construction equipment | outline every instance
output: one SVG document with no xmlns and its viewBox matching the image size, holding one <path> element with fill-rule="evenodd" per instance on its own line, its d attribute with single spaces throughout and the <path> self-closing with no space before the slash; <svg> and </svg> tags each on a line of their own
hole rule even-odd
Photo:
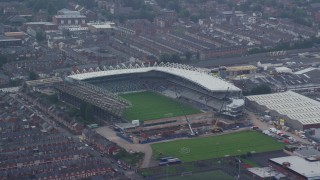
<svg viewBox="0 0 320 180">
<path fill-rule="evenodd" d="M 223 112 L 223 107 L 228 100 L 229 91 L 229 87 L 228 87 L 225 97 L 224 96 L 223 101 L 220 108 L 218 112 L 219 115 L 221 115 L 222 110 Z M 212 132 L 215 133 L 223 132 L 223 129 L 222 128 L 218 126 L 219 120 L 217 119 L 213 127 Z"/>
<path fill-rule="evenodd" d="M 219 120 L 216 120 L 216 121 L 212 130 L 213 133 L 216 133 L 223 132 L 223 129 L 222 128 L 218 126 Z"/>
<path fill-rule="evenodd" d="M 199 135 L 197 131 L 196 132 L 194 131 L 193 130 L 188 118 L 186 114 L 184 115 L 185 117 L 185 119 L 188 125 L 190 131 L 190 135 L 191 137 L 196 136 L 198 136 Z"/>
<path fill-rule="evenodd" d="M 281 129 L 281 124 L 278 122 L 273 121 L 273 125 L 274 125 L 276 129 Z"/>
</svg>

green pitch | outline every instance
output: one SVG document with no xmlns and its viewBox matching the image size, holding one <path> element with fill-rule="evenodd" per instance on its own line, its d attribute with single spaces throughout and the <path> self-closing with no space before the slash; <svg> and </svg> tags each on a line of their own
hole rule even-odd
<svg viewBox="0 0 320 180">
<path fill-rule="evenodd" d="M 128 100 L 132 103 L 132 107 L 125 110 L 124 117 L 129 120 L 138 120 L 143 121 L 171 117 L 200 113 L 200 111 L 190 106 L 185 105 L 179 102 L 164 96 L 151 92 L 137 92 L 139 93 L 122 94 L 120 96 Z"/>
<path fill-rule="evenodd" d="M 215 136 L 208 137 L 204 138 L 198 138 L 182 140 L 153 144 L 151 146 L 153 150 L 153 155 L 156 159 L 160 156 L 171 156 L 179 158 L 185 162 L 208 159 L 212 158 L 223 157 L 227 155 L 232 156 L 236 155 L 245 154 L 252 151 L 259 152 L 265 152 L 269 151 L 280 150 L 284 147 L 284 143 L 277 141 L 273 138 L 258 132 L 252 131 L 244 131 L 230 134 Z"/>
<path fill-rule="evenodd" d="M 196 179 L 203 180 L 211 180 L 215 179 L 220 180 L 234 180 L 234 177 L 232 177 L 229 175 L 223 172 L 223 171 L 218 170 L 216 171 L 204 172 L 200 173 L 196 173 L 191 175 L 183 176 L 170 177 L 167 179 L 172 180 L 192 180 Z"/>
</svg>

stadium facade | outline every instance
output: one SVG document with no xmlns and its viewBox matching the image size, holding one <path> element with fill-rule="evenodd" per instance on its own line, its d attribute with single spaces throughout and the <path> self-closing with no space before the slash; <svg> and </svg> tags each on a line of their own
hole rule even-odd
<svg viewBox="0 0 320 180">
<path fill-rule="evenodd" d="M 244 107 L 244 98 L 240 89 L 228 82 L 217 77 L 215 77 L 201 69 L 186 65 L 171 63 L 149 64 L 122 65 L 91 69 L 78 70 L 67 77 L 65 83 L 59 85 L 58 89 L 63 100 L 72 104 L 77 103 L 75 99 L 81 99 L 81 101 L 86 101 L 97 107 L 97 109 L 110 111 L 113 116 L 120 117 L 123 110 L 131 105 L 129 102 L 116 95 L 116 94 L 129 92 L 148 91 L 152 91 L 180 101 L 185 102 L 204 110 L 217 112 L 232 117 L 237 117 L 242 115 Z M 75 97 L 70 99 L 66 99 L 66 95 Z"/>
</svg>

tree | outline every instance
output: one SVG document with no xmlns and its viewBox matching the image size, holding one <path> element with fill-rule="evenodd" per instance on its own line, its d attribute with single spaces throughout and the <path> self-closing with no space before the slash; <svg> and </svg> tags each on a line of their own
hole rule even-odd
<svg viewBox="0 0 320 180">
<path fill-rule="evenodd" d="M 200 55 L 199 50 L 196 54 L 196 59 L 199 60 L 200 59 Z"/>
<path fill-rule="evenodd" d="M 80 115 L 82 119 L 86 122 L 90 122 L 94 120 L 93 107 L 92 105 L 85 102 L 84 102 L 80 104 Z"/>
<path fill-rule="evenodd" d="M 87 103 L 86 102 L 82 102 L 80 105 L 80 116 L 84 119 L 85 119 L 85 115 Z"/>
<path fill-rule="evenodd" d="M 70 30 L 66 29 L 62 31 L 63 35 L 69 37 L 71 37 L 72 34 L 71 34 Z"/>
<path fill-rule="evenodd" d="M 189 11 L 185 9 L 181 9 L 178 14 L 178 17 L 183 18 L 189 17 L 190 16 L 190 12 Z"/>
<path fill-rule="evenodd" d="M 256 87 L 252 89 L 251 88 L 250 95 L 256 95 L 265 94 L 269 94 L 273 91 L 272 90 L 267 84 L 261 84 Z"/>
<path fill-rule="evenodd" d="M 109 11 L 106 10 L 102 12 L 102 14 L 108 21 L 112 21 L 114 19 L 114 15 L 109 12 Z"/>
<path fill-rule="evenodd" d="M 170 62 L 171 60 L 171 58 L 169 54 L 165 53 L 163 54 L 161 54 L 159 58 L 159 61 L 162 62 Z"/>
<path fill-rule="evenodd" d="M 185 56 L 187 61 L 189 61 L 191 58 L 193 54 L 191 53 L 193 52 L 188 51 L 186 53 L 185 51 Z"/>
<path fill-rule="evenodd" d="M 85 120 L 90 122 L 94 119 L 93 116 L 93 106 L 89 104 L 87 104 L 85 111 L 85 119 L 84 117 Z"/>
<path fill-rule="evenodd" d="M 6 62 L 7 64 L 7 60 L 8 61 L 6 56 L 4 55 L 0 55 L 0 67 L 2 67 Z"/>
<path fill-rule="evenodd" d="M 181 58 L 180 58 L 179 54 L 172 54 L 171 57 L 171 61 L 170 62 L 180 63 L 181 62 Z"/>
<path fill-rule="evenodd" d="M 77 0 L 77 3 L 82 6 L 84 6 L 89 9 L 90 9 L 96 6 L 96 4 L 94 0 Z"/>
<path fill-rule="evenodd" d="M 30 72 L 29 73 L 29 80 L 37 80 L 39 77 L 40 76 L 36 73 L 32 71 Z"/>
<path fill-rule="evenodd" d="M 53 103 L 58 103 L 59 102 L 58 97 L 56 94 L 54 95 L 50 95 L 48 96 L 48 100 L 52 102 Z"/>
<path fill-rule="evenodd" d="M 72 107 L 68 109 L 67 114 L 70 116 L 68 117 L 72 117 L 71 118 L 76 116 L 79 112 L 80 111 L 76 108 Z"/>
<path fill-rule="evenodd" d="M 40 42 L 44 41 L 46 38 L 45 33 L 43 31 L 40 31 L 36 32 L 36 40 Z"/>
<path fill-rule="evenodd" d="M 52 15 L 56 13 L 57 11 L 57 10 L 61 9 L 65 7 L 67 7 L 67 0 L 45 0 L 47 1 L 41 0 L 27 0 L 27 4 L 26 2 L 27 7 L 31 8 L 34 12 L 38 12 L 41 9 L 47 10 L 48 14 Z"/>
</svg>

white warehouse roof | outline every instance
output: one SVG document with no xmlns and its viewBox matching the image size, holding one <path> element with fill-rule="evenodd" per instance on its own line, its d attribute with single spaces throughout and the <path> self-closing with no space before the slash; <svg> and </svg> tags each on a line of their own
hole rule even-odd
<svg viewBox="0 0 320 180">
<path fill-rule="evenodd" d="M 268 109 L 276 111 L 280 114 L 288 116 L 290 118 L 298 121 L 304 125 L 311 124 L 315 124 L 320 123 L 320 102 L 299 94 L 292 91 L 286 91 L 288 92 L 277 93 L 262 95 L 247 96 L 246 98 L 251 101 L 253 101 L 259 104 L 267 107 Z"/>
<path fill-rule="evenodd" d="M 290 164 L 287 168 L 307 178 L 308 179 L 319 179 L 320 177 L 320 163 L 319 161 L 311 162 L 306 160 L 306 159 L 296 156 L 288 156 L 286 157 L 282 157 L 270 159 L 270 161 L 271 161 L 279 165 L 281 165 L 284 163 L 290 163 Z"/>
<path fill-rule="evenodd" d="M 143 73 L 151 71 L 157 71 L 166 73 L 170 74 L 186 79 L 197 84 L 210 91 L 216 92 L 231 91 L 229 92 L 241 91 L 241 89 L 226 81 L 219 78 L 213 76 L 205 72 L 193 67 L 185 65 L 179 64 L 171 64 L 167 63 L 167 64 L 160 63 L 159 65 L 149 66 L 139 65 L 131 66 L 127 67 L 123 65 L 115 68 L 112 67 L 108 69 L 104 68 L 104 70 L 102 71 L 88 72 L 90 73 L 75 74 L 68 77 L 78 80 L 82 80 L 100 77 L 110 76 L 122 74 Z"/>
</svg>

